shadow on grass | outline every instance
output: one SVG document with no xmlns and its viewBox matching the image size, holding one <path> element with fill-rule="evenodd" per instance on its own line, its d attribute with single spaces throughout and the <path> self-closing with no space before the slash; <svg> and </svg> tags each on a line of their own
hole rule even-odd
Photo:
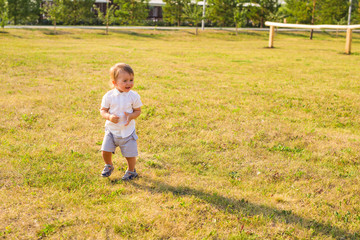
<svg viewBox="0 0 360 240">
<path fill-rule="evenodd" d="M 22 39 L 26 38 L 24 36 L 16 35 L 9 32 L 3 31 L 2 33 L 0 30 L 0 34 L 3 34 L 5 36 L 6 34 L 6 37 L 12 37 Z"/>
<path fill-rule="evenodd" d="M 113 30 L 112 28 L 111 33 L 125 34 L 123 35 L 125 35 L 137 37 L 146 38 L 158 39 L 159 38 L 164 35 L 153 33 L 139 33 L 134 31 L 124 30 Z"/>
<path fill-rule="evenodd" d="M 348 54 L 344 52 L 338 52 L 339 55 L 352 56 L 352 55 L 355 56 L 359 56 L 360 54 L 359 52 L 352 52 L 349 54 Z"/>
<path fill-rule="evenodd" d="M 45 29 L 40 31 L 42 32 L 42 33 L 46 35 L 72 35 L 73 33 L 62 31 L 56 30 L 56 32 L 52 29 Z"/>
<path fill-rule="evenodd" d="M 243 31 L 239 30 L 238 32 L 238 36 L 245 35 L 245 36 L 249 36 L 264 37 L 268 37 L 263 35 L 265 34 L 260 33 L 247 31 Z M 233 34 L 233 35 L 237 36 L 235 31 Z"/>
<path fill-rule="evenodd" d="M 301 32 L 290 32 L 278 31 L 277 34 L 282 35 L 294 37 L 304 38 L 305 39 L 309 39 L 310 37 L 310 32 L 307 33 L 303 32 L 299 33 Z"/>
<path fill-rule="evenodd" d="M 333 39 L 345 39 L 346 37 L 346 32 L 339 31 L 337 34 L 336 31 L 332 32 L 327 31 L 323 31 L 323 32 L 320 33 L 322 34 L 329 37 Z"/>
<path fill-rule="evenodd" d="M 330 236 L 336 239 L 360 239 L 360 233 L 356 233 L 352 234 L 344 230 L 326 223 L 322 223 L 310 218 L 305 218 L 291 212 L 291 210 L 282 210 L 266 206 L 267 205 L 260 205 L 252 203 L 245 199 L 238 200 L 238 199 L 226 197 L 216 194 L 211 194 L 184 186 L 175 187 L 161 182 L 150 179 L 146 179 L 146 182 L 152 185 L 141 185 L 135 181 L 129 183 L 140 189 L 153 193 L 171 192 L 175 195 L 180 196 L 193 196 L 210 204 L 220 210 L 234 215 L 238 215 L 242 214 L 246 216 L 251 216 L 262 215 L 274 222 L 300 225 L 302 227 L 313 231 L 314 236 L 321 234 Z"/>
<path fill-rule="evenodd" d="M 34 27 L 35 28 L 25 28 L 21 30 L 29 31 L 33 32 L 34 31 L 38 31 L 45 35 L 71 35 L 74 33 L 64 31 L 60 29 L 56 29 L 56 34 L 53 28 L 49 29 L 38 28 Z"/>
<path fill-rule="evenodd" d="M 328 49 L 314 48 L 310 48 L 307 50 L 311 51 L 326 52 L 332 52 L 336 53 L 340 51 L 337 49 L 338 50 L 332 49 Z"/>
<path fill-rule="evenodd" d="M 258 49 L 272 49 L 273 50 L 282 49 L 282 48 L 277 46 L 271 47 L 265 46 Z"/>
<path fill-rule="evenodd" d="M 110 31 L 109 30 L 107 35 L 105 31 L 106 30 L 102 30 L 103 32 L 96 33 L 97 35 L 106 36 L 110 35 Z"/>
<path fill-rule="evenodd" d="M 187 31 L 186 33 L 190 35 L 197 36 L 195 30 L 191 31 Z"/>
</svg>

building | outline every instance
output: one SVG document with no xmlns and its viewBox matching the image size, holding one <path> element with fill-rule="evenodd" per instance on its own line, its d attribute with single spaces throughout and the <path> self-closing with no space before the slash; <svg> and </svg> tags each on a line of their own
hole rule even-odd
<svg viewBox="0 0 360 240">
<path fill-rule="evenodd" d="M 149 3 L 149 9 L 150 7 L 149 15 L 148 19 L 154 20 L 155 21 L 162 20 L 162 7 L 166 5 L 165 4 L 162 0 L 150 0 Z"/>
<path fill-rule="evenodd" d="M 162 20 L 163 14 L 162 8 L 165 6 L 165 2 L 162 1 L 164 0 L 149 0 L 149 14 L 148 19 L 150 20 L 157 21 Z M 106 10 L 106 8 L 107 0 L 95 0 L 95 5 L 103 12 L 107 11 Z M 247 7 L 251 6 L 260 7 L 260 5 L 256 3 L 252 3 L 248 2 L 249 3 L 243 3 L 243 6 Z M 204 1 L 200 1 L 199 0 L 198 5 L 202 6 L 204 5 Z M 284 0 L 278 0 L 279 3 L 283 4 L 284 2 Z M 195 3 L 195 1 L 193 0 L 191 1 Z"/>
<path fill-rule="evenodd" d="M 163 14 L 162 7 L 165 6 L 165 2 L 164 2 L 161 0 L 149 0 L 149 14 L 148 19 L 151 20 L 157 21 L 162 20 Z M 95 0 L 95 5 L 103 12 L 107 11 L 106 10 L 106 8 L 107 0 Z M 204 3 L 202 2 L 197 3 L 202 6 Z"/>
<path fill-rule="evenodd" d="M 163 15 L 162 14 L 162 7 L 166 5 L 165 4 L 162 0 L 150 0 L 149 3 L 149 14 L 148 19 L 150 20 L 159 21 L 157 20 L 162 20 Z M 107 0 L 95 0 L 95 4 L 100 10 L 101 11 L 105 13 L 106 11 Z M 111 5 L 111 1 L 109 1 L 110 6 Z"/>
</svg>

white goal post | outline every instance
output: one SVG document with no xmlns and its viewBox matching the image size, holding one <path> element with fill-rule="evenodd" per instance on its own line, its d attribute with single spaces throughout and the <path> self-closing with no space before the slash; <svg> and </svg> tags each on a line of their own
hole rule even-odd
<svg viewBox="0 0 360 240">
<path fill-rule="evenodd" d="M 265 26 L 270 26 L 269 39 L 269 48 L 273 48 L 275 46 L 273 45 L 274 39 L 274 31 L 275 27 L 295 28 L 306 29 L 347 29 L 346 38 L 345 53 L 350 55 L 351 51 L 352 31 L 354 29 L 360 28 L 360 25 L 315 25 L 295 24 L 277 23 L 275 22 L 265 22 Z"/>
</svg>

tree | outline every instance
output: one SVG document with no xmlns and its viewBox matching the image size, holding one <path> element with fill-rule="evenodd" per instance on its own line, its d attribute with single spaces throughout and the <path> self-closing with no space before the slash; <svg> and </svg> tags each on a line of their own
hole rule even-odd
<svg viewBox="0 0 360 240">
<path fill-rule="evenodd" d="M 40 22 L 42 18 L 41 9 L 42 0 L 8 0 L 8 15 L 9 19 L 13 21 L 15 25 L 19 24 L 38 23 Z"/>
<path fill-rule="evenodd" d="M 49 18 L 52 22 L 54 26 L 54 32 L 56 35 L 56 27 L 57 21 L 60 21 L 63 17 L 63 8 L 64 10 L 63 0 L 53 0 L 52 2 L 48 2 L 44 5 L 43 10 L 43 11 Z"/>
<path fill-rule="evenodd" d="M 265 21 L 270 19 L 270 16 L 275 15 L 279 8 L 280 8 L 281 4 L 279 4 L 277 0 L 259 0 L 260 10 L 260 27 L 263 27 L 265 22 Z"/>
<path fill-rule="evenodd" d="M 343 18 L 347 18 L 348 13 L 349 1 L 347 0 L 292 0 L 286 0 L 286 7 L 289 15 L 288 22 L 300 23 L 311 24 L 321 23 L 322 24 L 336 24 L 342 21 Z"/>
<path fill-rule="evenodd" d="M 148 1 L 144 0 L 115 0 L 114 2 L 117 6 L 116 10 L 115 11 L 115 16 L 117 17 L 120 24 L 126 24 L 135 25 L 140 23 L 146 19 L 148 15 Z"/>
<path fill-rule="evenodd" d="M 277 22 L 281 22 L 285 20 L 289 15 L 289 10 L 286 5 L 281 5 L 283 6 L 280 6 L 276 13 L 271 13 L 269 16 L 268 20 L 270 21 Z"/>
<path fill-rule="evenodd" d="M 261 8 L 257 6 L 248 6 L 246 15 L 247 17 L 251 22 L 253 26 L 259 26 L 261 21 Z"/>
<path fill-rule="evenodd" d="M 247 10 L 243 5 L 243 4 L 242 0 L 236 0 L 236 6 L 234 9 L 234 20 L 236 31 L 236 35 L 238 35 L 238 28 L 244 26 L 247 16 Z"/>
<path fill-rule="evenodd" d="M 3 30 L 5 26 L 7 24 L 8 18 L 8 5 L 7 0 L 0 0 L 0 24 Z"/>
<path fill-rule="evenodd" d="M 315 12 L 316 4 L 316 0 L 313 0 L 312 16 L 311 19 L 311 25 L 314 25 L 315 21 Z M 311 29 L 310 40 L 312 40 L 313 36 L 313 29 Z"/>
<path fill-rule="evenodd" d="M 311 22 L 312 11 L 313 1 L 311 0 L 285 0 L 287 8 L 289 12 L 288 22 L 308 24 L 312 23 Z"/>
<path fill-rule="evenodd" d="M 354 7 L 354 11 L 352 15 L 352 23 L 355 24 L 359 24 L 360 22 L 360 2 L 359 0 L 355 0 L 353 1 Z"/>
<path fill-rule="evenodd" d="M 94 8 L 97 13 L 97 16 L 98 18 L 101 22 L 103 25 L 105 22 L 106 26 L 106 30 L 105 33 L 107 36 L 108 32 L 108 28 L 109 24 L 113 23 L 115 20 L 114 15 L 115 5 L 111 5 L 113 6 L 109 7 L 109 0 L 107 1 L 106 10 L 105 14 L 98 8 L 94 5 Z"/>
<path fill-rule="evenodd" d="M 163 17 L 164 21 L 168 22 L 171 24 L 177 24 L 179 27 L 184 17 L 184 6 L 190 4 L 190 0 L 162 0 L 166 3 L 164 7 L 163 8 Z"/>
<path fill-rule="evenodd" d="M 343 21 L 342 20 L 343 18 L 347 18 L 349 4 L 349 0 L 320 0 L 317 5 L 317 21 L 323 24 L 336 24 Z"/>
<path fill-rule="evenodd" d="M 344 19 L 346 19 L 348 15 L 348 10 L 349 4 L 348 0 L 286 0 L 286 5 L 288 12 L 289 16 L 287 19 L 291 22 L 311 24 L 344 24 Z M 313 30 L 311 30 L 310 39 L 312 39 L 313 34 Z"/>
<path fill-rule="evenodd" d="M 315 12 L 317 0 L 286 0 L 287 8 L 289 11 L 289 21 L 296 21 L 296 23 L 303 23 L 310 24 L 314 25 L 315 23 L 316 17 Z M 311 29 L 310 38 L 311 40 L 313 37 L 313 29 Z"/>
<path fill-rule="evenodd" d="M 8 0 L 8 6 L 9 10 L 8 15 L 9 13 L 9 18 L 14 21 L 15 26 L 16 25 L 20 23 L 25 23 L 30 11 L 30 1 L 24 0 Z"/>
<path fill-rule="evenodd" d="M 64 10 L 63 8 L 64 19 L 63 19 L 65 24 L 71 24 L 71 25 L 87 23 L 91 22 L 92 19 L 94 19 L 94 14 L 91 10 L 95 2 L 95 0 L 63 0 Z"/>
<path fill-rule="evenodd" d="M 31 7 L 29 19 L 30 21 L 35 23 L 39 23 L 41 22 L 43 17 L 42 14 L 42 8 L 41 6 L 43 2 L 43 0 L 32 0 L 30 8 Z"/>
<path fill-rule="evenodd" d="M 202 19 L 202 6 L 198 5 L 199 1 L 197 0 L 195 4 L 186 4 L 184 7 L 184 14 L 189 20 L 193 22 L 195 27 L 196 27 L 196 35 L 198 35 L 198 25 Z"/>
<path fill-rule="evenodd" d="M 209 19 L 222 27 L 229 26 L 233 26 L 234 24 L 234 9 L 236 8 L 237 2 L 238 1 L 232 0 L 209 0 Z"/>
</svg>

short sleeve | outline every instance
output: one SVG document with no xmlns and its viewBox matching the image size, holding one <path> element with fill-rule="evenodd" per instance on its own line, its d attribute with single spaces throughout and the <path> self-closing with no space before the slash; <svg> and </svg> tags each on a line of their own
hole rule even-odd
<svg viewBox="0 0 360 240">
<path fill-rule="evenodd" d="M 142 106 L 143 105 L 140 98 L 140 95 L 136 93 L 135 96 L 135 98 L 133 104 L 133 108 L 138 108 Z"/>
<path fill-rule="evenodd" d="M 105 94 L 102 99 L 101 106 L 103 108 L 110 108 L 110 103 L 109 99 L 108 94 Z"/>
</svg>

